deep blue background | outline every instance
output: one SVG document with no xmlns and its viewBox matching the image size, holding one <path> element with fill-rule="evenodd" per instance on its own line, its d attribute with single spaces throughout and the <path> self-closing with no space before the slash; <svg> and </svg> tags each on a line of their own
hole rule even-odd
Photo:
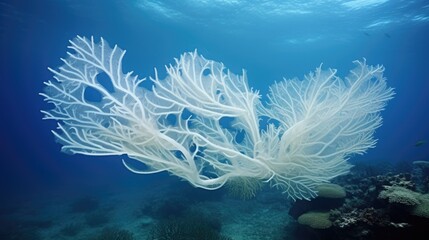
<svg viewBox="0 0 429 240">
<path fill-rule="evenodd" d="M 370 161 L 402 161 L 429 160 L 429 143 L 416 148 L 415 143 L 419 140 L 429 140 L 429 5 L 423 1 L 362 1 L 368 5 L 358 5 L 359 1 L 286 1 L 291 4 L 286 6 L 285 1 L 201 1 L 194 0 L 174 1 L 121 1 L 117 0 L 89 1 L 42 0 L 38 1 L 0 1 L 0 111 L 1 115 L 0 124 L 0 177 L 1 195 L 22 198 L 50 191 L 76 191 L 122 187 L 129 185 L 140 185 L 151 184 L 166 176 L 139 176 L 126 171 L 117 157 L 99 158 L 63 154 L 50 131 L 56 124 L 51 121 L 42 121 L 40 110 L 49 107 L 38 94 L 43 88 L 43 82 L 53 77 L 46 67 L 59 67 L 61 58 L 66 56 L 68 41 L 77 35 L 103 37 L 111 44 L 117 44 L 126 51 L 124 71 L 133 70 L 141 76 L 153 75 L 153 67 L 162 68 L 185 51 L 192 51 L 197 48 L 206 58 L 224 62 L 233 72 L 240 73 L 242 68 L 247 69 L 250 85 L 265 94 L 270 83 L 283 78 L 302 77 L 323 62 L 325 67 L 337 68 L 343 77 L 353 66 L 352 61 L 365 57 L 369 64 L 383 64 L 386 68 L 385 75 L 397 94 L 383 113 L 384 124 L 376 133 L 379 142 L 376 148 L 357 158 Z"/>
</svg>

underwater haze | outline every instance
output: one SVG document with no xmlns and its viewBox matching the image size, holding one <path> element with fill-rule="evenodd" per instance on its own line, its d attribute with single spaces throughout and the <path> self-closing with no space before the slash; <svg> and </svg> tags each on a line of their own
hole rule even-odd
<svg viewBox="0 0 429 240">
<path fill-rule="evenodd" d="M 0 75 L 1 85 L 0 150 L 0 239 L 235 239 L 405 239 L 417 239 L 429 222 L 429 3 L 423 0 L 295 0 L 291 1 L 269 0 L 134 0 L 74 1 L 70 0 L 8 1 L 0 0 Z M 141 146 L 140 150 L 132 150 L 133 142 L 116 141 L 114 136 L 102 143 L 90 139 L 86 146 L 67 142 L 67 133 L 79 135 L 63 116 L 74 118 L 89 109 L 68 107 L 68 94 L 79 88 L 73 82 L 75 72 L 91 74 L 91 60 L 79 62 L 83 49 L 91 48 L 109 53 L 115 45 L 126 51 L 122 61 L 122 73 L 133 72 L 139 79 L 146 78 L 137 102 L 142 101 L 149 120 L 132 125 L 125 116 L 107 118 L 108 124 L 98 119 L 106 130 L 116 124 L 134 127 L 152 124 L 164 129 L 156 136 L 157 144 L 165 137 L 172 137 L 182 144 L 190 140 L 189 152 L 196 154 L 189 165 L 183 150 L 173 150 L 173 145 L 161 144 L 157 151 Z M 355 60 L 370 66 L 385 66 L 370 73 L 366 83 L 362 83 L 355 95 L 338 99 L 306 121 L 307 125 L 291 135 L 294 141 L 282 150 L 292 119 L 300 117 L 299 103 L 311 90 L 312 83 L 306 88 L 310 72 L 317 73 L 314 82 L 322 81 L 330 69 L 337 69 L 331 91 L 316 97 L 322 107 L 328 97 L 355 87 L 353 81 L 347 82 L 345 77 L 357 66 Z M 168 79 L 176 79 L 165 69 L 170 67 L 182 75 L 188 65 L 202 60 L 196 54 L 201 54 L 213 66 L 220 61 L 230 72 L 219 70 L 237 84 L 223 83 L 213 93 L 218 101 L 213 106 L 197 97 L 200 89 L 207 90 L 218 83 L 203 84 L 182 99 L 178 85 L 169 84 Z M 240 110 L 250 101 L 255 110 L 256 134 L 235 111 L 218 109 L 227 103 Z M 271 154 L 280 152 L 280 158 L 311 142 L 319 133 L 325 147 L 320 148 L 317 143 L 293 156 L 293 167 L 279 165 Z M 323 113 L 344 105 L 349 98 L 363 98 L 362 102 L 353 102 L 340 114 L 326 120 Z M 130 149 L 107 154 L 87 148 L 92 140 L 97 147 Z M 304 138 L 296 137 L 323 120 L 329 124 Z M 247 97 L 244 106 L 228 102 L 228 96 L 242 94 Z M 352 138 L 337 138 L 341 129 L 363 130 Z M 277 105 L 299 113 L 284 116 L 274 111 Z M 212 155 L 211 145 L 233 147 Z M 64 98 L 56 98 L 54 86 L 64 86 Z M 345 149 L 328 167 L 325 157 L 335 155 Z M 260 150 L 252 134 L 267 142 Z M 83 89 L 82 100 L 97 106 Z M 347 115 L 356 119 L 347 124 L 337 119 Z M 198 145 L 197 134 L 213 139 Z M 261 105 L 250 100 L 254 93 L 260 94 Z M 243 75 L 244 68 L 248 86 L 234 77 Z M 153 113 L 166 118 L 169 123 L 154 120 Z M 310 157 L 299 157 L 305 155 L 324 155 L 321 162 Z M 272 91 L 284 81 L 287 90 Z M 265 162 L 256 156 L 261 152 L 269 156 Z M 57 129 L 57 123 L 72 127 L 68 130 Z M 123 101 L 131 105 L 130 94 L 124 94 Z M 326 85 L 314 83 L 314 89 L 324 90 Z M 132 160 L 138 151 L 143 152 L 138 162 Z M 222 129 L 212 133 L 202 126 Z M 166 113 L 169 101 L 177 105 Z M 189 132 L 169 133 L 182 127 Z M 121 62 L 112 53 L 113 65 Z M 217 77 L 213 67 L 209 76 L 213 79 Z M 53 112 L 54 104 L 64 113 Z M 160 158 L 146 159 L 156 152 Z M 57 84 L 58 78 L 66 81 L 63 85 Z M 318 67 L 326 71 L 317 76 Z M 85 125 L 81 131 L 93 132 Z M 254 166 L 266 166 L 265 172 Z M 246 155 L 237 161 L 235 155 Z M 275 99 L 280 104 L 269 105 Z M 200 74 L 207 76 L 203 68 Z"/>
</svg>

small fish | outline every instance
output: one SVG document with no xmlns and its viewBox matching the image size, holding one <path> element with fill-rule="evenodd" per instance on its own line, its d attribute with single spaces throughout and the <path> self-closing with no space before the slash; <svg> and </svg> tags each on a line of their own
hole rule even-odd
<svg viewBox="0 0 429 240">
<path fill-rule="evenodd" d="M 365 32 L 363 33 L 367 36 L 369 36 L 371 35 L 367 32 Z"/>
<path fill-rule="evenodd" d="M 415 147 L 419 147 L 425 144 L 426 144 L 427 141 L 425 140 L 420 140 L 415 143 Z"/>
<path fill-rule="evenodd" d="M 384 36 L 388 38 L 392 38 L 391 37 L 388 33 L 384 33 Z"/>
</svg>

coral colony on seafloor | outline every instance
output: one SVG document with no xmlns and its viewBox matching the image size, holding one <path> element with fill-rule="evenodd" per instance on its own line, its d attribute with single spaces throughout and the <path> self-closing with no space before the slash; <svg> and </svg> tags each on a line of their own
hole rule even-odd
<svg viewBox="0 0 429 240">
<path fill-rule="evenodd" d="M 382 65 L 370 66 L 364 61 L 354 61 L 356 67 L 343 79 L 336 76 L 336 70 L 317 68 L 302 80 L 296 79 L 284 80 L 271 85 L 267 102 L 262 102 L 258 92 L 248 86 L 245 71 L 240 75 L 230 72 L 222 63 L 206 59 L 195 51 L 185 53 L 175 60 L 175 64 L 166 66 L 166 78 L 160 79 L 156 68 L 154 77 L 140 78 L 131 72 L 123 73 L 122 62 L 125 52 L 115 45 L 112 50 L 103 38 L 99 42 L 79 36 L 70 42 L 68 57 L 62 60 L 65 64 L 57 69 L 48 68 L 54 75 L 55 80 L 45 82 L 46 88 L 42 96 L 55 108 L 43 111 L 46 119 L 52 119 L 58 122 L 58 129 L 54 133 L 65 152 L 97 156 L 122 155 L 129 157 L 122 162 L 131 171 L 145 174 L 167 171 L 188 181 L 194 186 L 210 190 L 220 188 L 229 180 L 245 179 L 249 181 L 268 182 L 272 186 L 278 188 L 293 199 L 309 199 L 317 196 L 317 186 L 349 171 L 350 165 L 346 160 L 353 154 L 361 154 L 375 145 L 374 132 L 382 123 L 380 112 L 394 93 L 392 88 L 387 87 Z M 144 163 L 140 170 L 130 159 Z M 108 83 L 101 81 L 101 76 L 107 76 Z"/>
</svg>

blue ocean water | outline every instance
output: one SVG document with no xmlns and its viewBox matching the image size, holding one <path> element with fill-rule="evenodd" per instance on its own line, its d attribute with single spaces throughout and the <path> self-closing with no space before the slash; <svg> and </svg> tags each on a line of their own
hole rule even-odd
<svg viewBox="0 0 429 240">
<path fill-rule="evenodd" d="M 164 173 L 153 175 L 136 175 L 124 168 L 120 156 L 96 157 L 63 154 L 51 131 L 57 125 L 52 121 L 43 121 L 41 110 L 49 107 L 38 93 L 43 91 L 43 82 L 52 79 L 52 73 L 48 71 L 48 67 L 58 68 L 62 63 L 60 59 L 66 57 L 68 41 L 78 35 L 106 39 L 112 47 L 115 43 L 127 52 L 124 59 L 124 71 L 133 71 L 141 77 L 154 75 L 154 66 L 162 73 L 165 65 L 171 63 L 184 52 L 197 50 L 207 58 L 222 62 L 233 72 L 240 73 L 242 69 L 246 69 L 250 86 L 259 90 L 264 97 L 267 92 L 269 85 L 284 78 L 302 77 L 323 63 L 324 68 L 338 68 L 339 75 L 344 77 L 353 66 L 353 61 L 365 58 L 368 64 L 381 64 L 385 66 L 385 76 L 397 94 L 382 113 L 383 125 L 374 133 L 378 141 L 376 148 L 368 150 L 366 154 L 352 157 L 353 161 L 385 164 L 408 163 L 429 160 L 429 48 L 429 2 L 422 0 L 411 1 L 399 0 L 332 0 L 312 1 L 190 0 L 177 1 L 135 0 L 125 1 L 113 0 L 97 1 L 43 0 L 35 2 L 29 1 L 0 1 L 0 77 L 1 83 L 0 154 L 0 178 L 1 204 L 7 209 L 16 203 L 25 203 L 27 207 L 33 202 L 47 203 L 54 198 L 59 201 L 71 201 L 92 193 L 96 195 L 143 192 L 171 182 L 186 185 L 177 178 Z M 198 190 L 198 194 L 212 196 L 207 192 Z"/>
</svg>

